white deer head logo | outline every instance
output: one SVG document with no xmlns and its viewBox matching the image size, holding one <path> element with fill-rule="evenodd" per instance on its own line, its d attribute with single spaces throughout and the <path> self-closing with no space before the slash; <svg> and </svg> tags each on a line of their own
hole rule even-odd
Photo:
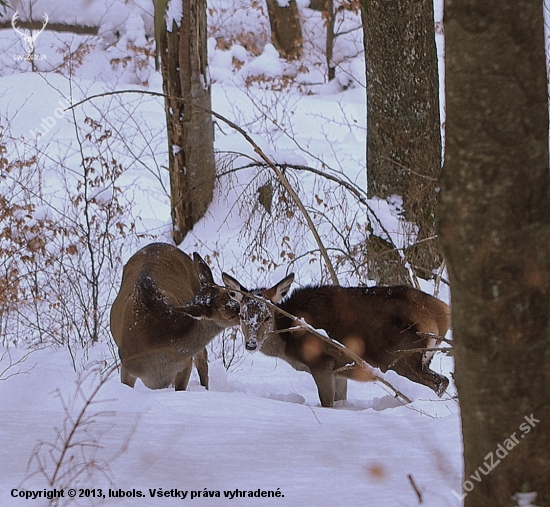
<svg viewBox="0 0 550 507">
<path fill-rule="evenodd" d="M 35 42 L 37 38 L 40 34 L 45 28 L 47 24 L 49 19 L 47 14 L 44 15 L 44 20 L 42 28 L 38 30 L 28 30 L 29 34 L 19 29 L 16 25 L 16 20 L 19 19 L 18 11 L 16 11 L 12 17 L 12 25 L 14 30 L 22 37 L 26 52 L 30 55 L 35 53 Z"/>
</svg>

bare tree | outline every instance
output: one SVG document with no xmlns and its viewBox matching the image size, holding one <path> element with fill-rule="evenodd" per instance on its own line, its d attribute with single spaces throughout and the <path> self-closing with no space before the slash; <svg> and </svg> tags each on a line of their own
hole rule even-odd
<svg viewBox="0 0 550 507">
<path fill-rule="evenodd" d="M 175 243 L 179 244 L 193 226 L 204 214 L 212 199 L 215 179 L 214 137 L 212 117 L 208 112 L 211 108 L 211 94 L 210 81 L 207 64 L 206 28 L 206 0 L 183 0 L 181 12 L 176 16 L 180 19 L 169 19 L 165 23 L 165 16 L 168 16 L 166 0 L 155 0 L 155 23 L 157 46 L 157 52 L 160 56 L 168 134 L 168 145 L 173 233 Z"/>
<path fill-rule="evenodd" d="M 454 493 L 464 498 L 465 506 L 515 506 L 514 494 L 533 492 L 537 496 L 529 505 L 550 507 L 550 177 L 548 169 L 548 100 L 546 76 L 543 2 L 529 0 L 447 0 L 445 11 L 447 112 L 445 164 L 442 177 L 440 232 L 450 274 L 454 319 L 455 377 L 461 405 L 465 468 L 463 491 Z"/>
<path fill-rule="evenodd" d="M 363 22 L 367 80 L 367 165 L 369 198 L 375 196 L 386 198 L 394 194 L 402 196 L 405 218 L 418 226 L 416 245 L 406 251 L 406 257 L 416 274 L 429 279 L 433 270 L 439 266 L 441 259 L 434 240 L 436 195 L 437 181 L 441 166 L 441 143 L 439 111 L 437 60 L 433 11 L 433 2 L 423 0 L 361 0 Z M 407 272 L 395 262 L 396 253 L 375 236 L 367 247 L 378 260 L 378 283 L 410 283 Z"/>
</svg>

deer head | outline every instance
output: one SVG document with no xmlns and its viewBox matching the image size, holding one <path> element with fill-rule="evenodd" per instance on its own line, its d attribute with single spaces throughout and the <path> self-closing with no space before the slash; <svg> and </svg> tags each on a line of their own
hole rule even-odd
<svg viewBox="0 0 550 507">
<path fill-rule="evenodd" d="M 229 292 L 230 297 L 239 303 L 240 309 L 239 313 L 241 328 L 245 338 L 245 348 L 252 352 L 259 348 L 262 344 L 274 331 L 274 313 L 270 306 L 261 300 L 264 299 L 269 302 L 275 304 L 281 301 L 287 294 L 294 279 L 294 273 L 289 275 L 272 287 L 268 289 L 258 289 L 250 292 L 254 297 L 243 294 L 249 292 L 238 281 L 226 273 L 222 273 L 222 278 Z"/>
<path fill-rule="evenodd" d="M 173 310 L 187 315 L 197 320 L 207 319 L 211 320 L 223 328 L 239 324 L 239 304 L 229 293 L 225 288 L 217 286 L 213 278 L 211 270 L 206 263 L 196 251 L 193 255 L 194 269 L 198 276 L 200 286 L 199 290 L 189 302 L 181 306 L 175 306 Z"/>
</svg>

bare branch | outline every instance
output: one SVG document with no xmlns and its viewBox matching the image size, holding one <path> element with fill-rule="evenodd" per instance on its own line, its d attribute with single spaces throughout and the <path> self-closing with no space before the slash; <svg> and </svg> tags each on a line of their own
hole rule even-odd
<svg viewBox="0 0 550 507">
<path fill-rule="evenodd" d="M 8 358 L 8 362 L 7 366 L 3 366 L 0 370 L 0 380 L 6 380 L 16 375 L 21 374 L 27 374 L 31 372 L 37 364 L 32 365 L 28 369 L 24 370 L 21 369 L 21 366 L 35 350 L 31 350 L 27 352 L 21 357 L 14 361 L 11 356 L 9 349 L 6 349 L 0 358 L 0 365 L 4 359 Z M 14 371 L 13 369 L 17 367 Z"/>
<path fill-rule="evenodd" d="M 338 277 L 318 232 L 315 227 L 311 218 L 301 200 L 284 174 L 274 162 L 265 154 L 254 140 L 240 127 L 230 120 L 218 113 L 193 102 L 193 106 L 202 109 L 240 133 L 260 157 L 275 173 L 302 213 L 316 241 L 331 277 L 332 281 L 335 285 L 339 285 Z M 129 93 L 142 93 L 157 96 L 167 97 L 185 102 L 190 102 L 180 97 L 172 97 L 162 93 L 157 92 L 134 90 L 121 90 L 116 92 L 108 92 L 91 96 L 71 106 L 67 109 L 72 109 L 84 103 L 96 98 L 118 94 Z"/>
</svg>

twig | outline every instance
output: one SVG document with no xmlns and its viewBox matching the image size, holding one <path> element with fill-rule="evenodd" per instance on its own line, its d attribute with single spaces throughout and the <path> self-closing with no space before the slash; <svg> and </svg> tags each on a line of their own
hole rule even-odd
<svg viewBox="0 0 550 507">
<path fill-rule="evenodd" d="M 109 400 L 96 400 L 100 391 L 116 369 L 116 365 L 99 374 L 99 380 L 89 393 L 83 385 L 98 373 L 101 367 L 101 362 L 98 365 L 79 377 L 76 383 L 76 389 L 72 396 L 68 399 L 63 398 L 61 391 L 57 390 L 65 415 L 62 428 L 54 427 L 55 439 L 51 442 L 40 442 L 35 448 L 27 464 L 27 473 L 34 462 L 37 469 L 25 478 L 21 484 L 22 486 L 36 475 L 42 475 L 47 481 L 50 487 L 62 489 L 82 481 L 81 477 L 86 473 L 90 480 L 98 471 L 112 483 L 108 460 L 96 458 L 96 453 L 104 448 L 100 443 L 101 433 L 97 434 L 91 430 L 99 417 L 114 416 L 115 412 L 111 411 L 91 411 L 96 405 Z M 111 459 L 115 459 L 125 452 L 136 425 L 137 421 L 120 448 Z M 63 501 L 58 498 L 50 500 L 49 507 L 56 507 Z M 73 413 L 78 402 L 82 402 L 82 406 Z"/>
<path fill-rule="evenodd" d="M 432 338 L 439 342 L 443 342 L 447 343 L 451 345 L 453 344 L 453 340 L 452 339 L 448 339 L 443 336 L 432 333 L 420 331 L 417 331 L 416 334 L 420 336 Z"/>
<path fill-rule="evenodd" d="M 424 347 L 426 348 L 404 349 L 397 350 L 396 353 L 403 354 L 408 354 L 418 352 L 442 352 L 448 355 L 452 355 L 452 347 Z"/>
<path fill-rule="evenodd" d="M 412 487 L 416 494 L 418 498 L 419 503 L 422 504 L 423 502 L 422 494 L 421 493 L 415 483 L 411 474 L 408 474 L 407 476 L 410 482 Z"/>
<path fill-rule="evenodd" d="M 438 297 L 439 295 L 440 285 L 442 280 L 442 276 L 446 268 L 446 261 L 444 258 L 443 261 L 440 267 L 439 267 L 437 275 L 435 279 L 434 288 L 434 297 Z"/>
<path fill-rule="evenodd" d="M 400 163 L 388 157 L 385 156 L 381 157 L 396 165 L 405 171 L 410 173 L 414 175 L 428 180 L 434 182 L 440 181 L 436 178 L 421 174 L 414 171 Z"/>
<path fill-rule="evenodd" d="M 9 361 L 9 364 L 0 370 L 0 381 L 8 379 L 16 375 L 21 374 L 28 374 L 36 367 L 36 363 L 27 370 L 23 370 L 19 367 L 16 371 L 8 372 L 13 368 L 20 365 L 25 362 L 28 358 L 35 350 L 28 351 L 21 357 L 17 360 L 13 362 L 9 349 L 6 349 L 0 358 L 0 364 L 7 357 Z"/>
<path fill-rule="evenodd" d="M 407 403 L 411 403 L 411 400 L 405 395 L 398 390 L 390 383 L 381 377 L 375 376 L 374 380 L 384 385 L 388 388 L 395 393 L 396 397 L 400 397 Z M 335 375 L 342 372 L 351 371 L 355 370 L 358 366 L 355 362 L 354 364 L 348 364 L 333 371 Z M 359 368 L 361 368 L 360 364 Z"/>
<path fill-rule="evenodd" d="M 433 348 L 425 348 L 405 349 L 401 349 L 396 351 L 397 356 L 388 366 L 389 369 L 396 364 L 401 358 L 404 355 L 421 352 L 442 352 L 448 355 L 452 355 L 453 351 L 452 347 L 445 347 L 443 348 L 437 347 Z"/>
</svg>

